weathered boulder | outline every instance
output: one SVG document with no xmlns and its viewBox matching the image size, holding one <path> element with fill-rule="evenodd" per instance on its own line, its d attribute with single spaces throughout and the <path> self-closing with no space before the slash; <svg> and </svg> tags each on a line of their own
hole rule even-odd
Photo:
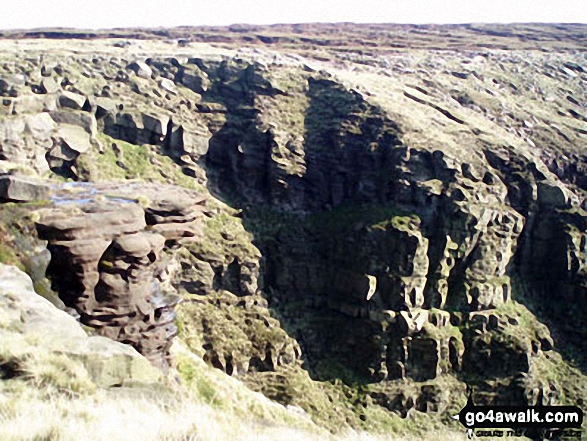
<svg viewBox="0 0 587 441">
<path fill-rule="evenodd" d="M 194 198 L 185 198 L 182 194 L 168 195 L 162 195 L 151 202 L 145 211 L 146 220 L 147 224 L 151 226 L 152 230 L 162 235 L 167 239 L 179 240 L 184 238 L 190 241 L 197 240 L 202 234 L 201 220 L 203 215 L 206 211 L 205 204 L 206 199 L 204 197 Z"/>
<path fill-rule="evenodd" d="M 51 95 L 23 95 L 13 99 L 13 107 L 12 114 L 33 114 L 42 112 L 51 111 L 56 109 L 56 97 Z"/>
<path fill-rule="evenodd" d="M 161 374 L 144 358 L 131 347 L 99 336 L 88 337 L 79 324 L 73 317 L 54 307 L 51 303 L 34 292 L 32 281 L 26 274 L 14 267 L 0 264 L 0 343 L 5 350 L 3 354 L 3 363 L 11 363 L 14 371 L 18 372 L 20 368 L 25 368 L 27 356 L 49 364 L 53 358 L 65 356 L 75 362 L 81 362 L 91 378 L 97 385 L 106 387 L 120 385 L 127 381 L 156 382 L 161 378 Z M 11 348 L 18 347 L 18 351 L 11 352 Z"/>
<path fill-rule="evenodd" d="M 26 130 L 32 135 L 34 140 L 42 142 L 45 140 L 49 139 L 56 127 L 54 120 L 51 117 L 49 113 L 44 112 L 36 114 L 32 115 L 25 116 Z"/>
<path fill-rule="evenodd" d="M 89 133 L 85 131 L 82 127 L 69 124 L 59 124 L 56 135 L 53 139 L 53 145 L 46 155 L 47 164 L 52 171 L 65 177 L 78 179 L 74 169 L 77 160 L 80 155 L 89 151 L 93 147 Z"/>
<path fill-rule="evenodd" d="M 37 201 L 47 199 L 49 194 L 48 187 L 40 181 L 22 176 L 0 174 L 0 202 L 5 202 L 9 201 L 14 202 L 22 202 Z"/>
<path fill-rule="evenodd" d="M 142 120 L 145 130 L 149 131 L 164 138 L 167 133 L 167 128 L 169 121 L 169 117 L 165 115 L 159 115 L 155 116 L 148 114 L 142 114 Z"/>
<path fill-rule="evenodd" d="M 53 143 L 52 136 L 55 125 L 47 113 L 30 115 L 16 115 L 0 119 L 0 159 L 9 161 L 15 164 L 33 169 L 42 172 L 48 171 L 48 167 L 45 158 L 46 151 L 52 147 Z"/>
<path fill-rule="evenodd" d="M 188 64 L 180 67 L 176 79 L 176 81 L 193 91 L 200 94 L 208 90 L 210 86 L 210 81 L 207 74 L 194 64 Z"/>
<path fill-rule="evenodd" d="M 86 102 L 86 97 L 72 92 L 65 91 L 60 94 L 59 99 L 59 106 L 66 108 L 70 108 L 74 110 L 81 110 Z"/>
<path fill-rule="evenodd" d="M 99 120 L 103 118 L 109 114 L 115 114 L 118 110 L 118 105 L 116 101 L 110 98 L 104 97 L 93 97 L 88 99 L 88 103 L 89 109 L 95 114 L 95 118 Z"/>
<path fill-rule="evenodd" d="M 162 143 L 167 133 L 167 129 L 169 118 L 167 115 L 154 115 L 138 112 L 121 112 L 114 114 L 108 113 L 103 117 L 104 125 L 104 132 L 113 138 L 122 140 L 130 143 L 139 145 L 144 144 L 151 144 L 158 145 Z"/>
<path fill-rule="evenodd" d="M 153 73 L 152 69 L 145 63 L 141 61 L 137 61 L 130 63 L 127 67 L 127 69 L 132 70 L 137 76 L 141 78 L 150 79 Z"/>
<path fill-rule="evenodd" d="M 88 132 L 81 127 L 69 124 L 60 124 L 57 130 L 57 136 L 60 141 L 62 146 L 69 149 L 78 155 L 86 152 L 92 148 L 92 146 Z"/>
<path fill-rule="evenodd" d="M 196 160 L 205 155 L 208 150 L 211 133 L 201 133 L 195 130 L 191 130 L 187 127 L 183 125 L 173 125 L 168 138 L 168 148 L 171 155 L 175 158 L 180 158 L 184 155 L 188 155 L 192 158 Z"/>
<path fill-rule="evenodd" d="M 26 82 L 26 76 L 18 74 L 10 75 L 3 74 L 0 78 L 0 96 L 4 96 L 15 97 L 19 95 L 20 91 L 24 86 Z"/>
<path fill-rule="evenodd" d="M 166 92 L 168 93 L 177 94 L 177 89 L 174 82 L 170 79 L 166 78 L 162 78 L 159 82 L 160 87 Z"/>
<path fill-rule="evenodd" d="M 84 129 L 93 138 L 97 135 L 98 131 L 96 118 L 92 114 L 83 111 L 63 110 L 58 110 L 50 112 L 51 117 L 56 123 L 60 124 L 78 126 Z"/>
<path fill-rule="evenodd" d="M 40 89 L 43 93 L 49 94 L 53 94 L 58 92 L 62 89 L 61 88 L 53 78 L 49 77 L 48 78 L 44 78 L 41 80 Z"/>
<path fill-rule="evenodd" d="M 75 308 L 80 313 L 82 322 L 97 329 L 100 334 L 132 345 L 159 366 L 165 366 L 165 358 L 170 340 L 175 331 L 169 316 L 162 313 L 167 311 L 168 304 L 155 299 L 154 264 L 160 253 L 165 239 L 158 234 L 142 231 L 146 225 L 142 208 L 134 204 L 123 205 L 94 203 L 76 210 L 60 210 L 47 213 L 39 223 L 40 236 L 49 240 L 48 248 L 52 255 L 48 271 L 54 289 L 68 306 Z M 64 271 L 72 271 L 72 278 L 64 279 L 55 276 Z M 153 347 L 149 347 L 150 340 L 156 342 Z"/>
</svg>

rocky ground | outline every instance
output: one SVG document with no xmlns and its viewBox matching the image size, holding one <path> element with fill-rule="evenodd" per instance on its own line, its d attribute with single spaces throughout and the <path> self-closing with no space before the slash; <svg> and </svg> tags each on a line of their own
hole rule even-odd
<svg viewBox="0 0 587 441">
<path fill-rule="evenodd" d="M 460 429 L 452 419 L 470 395 L 476 404 L 568 404 L 581 406 L 587 389 L 583 300 L 587 287 L 587 182 L 585 178 L 587 121 L 587 27 L 578 25 L 446 26 L 360 26 L 347 24 L 89 32 L 60 30 L 4 33 L 0 46 L 0 263 L 17 266 L 31 277 L 35 291 L 51 302 L 42 304 L 64 323 L 60 335 L 86 363 L 80 370 L 102 389 L 137 381 L 163 387 L 173 377 L 214 402 L 215 392 L 202 372 L 207 364 L 282 405 L 287 418 L 335 433 L 351 431 L 406 437 Z M 0 352 L 0 375 L 5 387 L 30 379 L 27 352 Z M 7 314 L 5 341 L 38 334 L 40 328 L 14 328 Z M 100 360 L 105 351 L 127 355 L 112 367 Z M 2 287 L 14 282 L 17 270 L 2 265 Z M 7 312 L 17 296 L 10 288 L 0 296 Z M 101 341 L 94 358 L 90 341 Z M 181 356 L 172 349 L 178 344 L 185 349 Z"/>
</svg>

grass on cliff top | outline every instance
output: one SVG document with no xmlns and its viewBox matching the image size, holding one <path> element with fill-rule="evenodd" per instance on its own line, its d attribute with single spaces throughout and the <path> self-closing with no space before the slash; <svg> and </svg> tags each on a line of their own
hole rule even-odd
<svg viewBox="0 0 587 441">
<path fill-rule="evenodd" d="M 140 146 L 112 138 L 104 134 L 99 134 L 98 139 L 103 147 L 103 154 L 93 149 L 80 156 L 78 160 L 78 167 L 85 180 L 96 182 L 124 181 L 134 179 L 158 183 L 169 183 L 192 189 L 202 189 L 195 180 L 182 173 L 181 169 L 172 159 L 157 152 L 156 147 L 146 145 Z M 116 145 L 120 153 L 116 153 L 112 145 Z"/>
</svg>

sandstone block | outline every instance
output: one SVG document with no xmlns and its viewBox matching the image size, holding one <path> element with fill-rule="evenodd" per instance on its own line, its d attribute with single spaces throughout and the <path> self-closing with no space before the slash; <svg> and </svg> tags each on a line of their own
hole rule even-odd
<svg viewBox="0 0 587 441">
<path fill-rule="evenodd" d="M 48 187 L 39 181 L 24 177 L 11 175 L 0 175 L 0 201 L 28 202 L 29 201 L 42 200 L 47 198 L 49 193 Z"/>
</svg>

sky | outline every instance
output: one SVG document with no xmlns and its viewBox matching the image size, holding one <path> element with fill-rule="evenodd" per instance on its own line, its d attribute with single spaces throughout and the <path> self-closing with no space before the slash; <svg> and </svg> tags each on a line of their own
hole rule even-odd
<svg viewBox="0 0 587 441">
<path fill-rule="evenodd" d="M 0 29 L 27 29 L 41 27 L 66 27 L 90 29 L 98 29 L 120 27 L 169 27 L 187 25 L 226 25 L 239 23 L 258 24 L 324 22 L 386 23 L 480 23 L 545 22 L 587 23 L 587 0 L 352 0 L 239 0 L 30 0 L 0 0 Z"/>
</svg>

